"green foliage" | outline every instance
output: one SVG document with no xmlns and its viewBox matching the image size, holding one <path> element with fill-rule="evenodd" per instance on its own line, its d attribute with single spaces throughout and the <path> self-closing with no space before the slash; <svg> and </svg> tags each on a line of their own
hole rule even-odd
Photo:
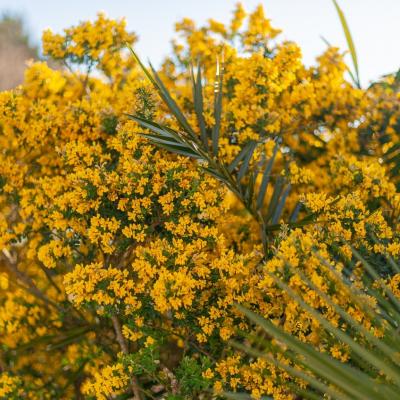
<svg viewBox="0 0 400 400">
<path fill-rule="evenodd" d="M 199 360 L 189 357 L 185 356 L 181 361 L 176 373 L 176 376 L 179 382 L 180 388 L 181 393 L 184 399 L 191 399 L 195 396 L 205 391 L 210 388 L 210 381 L 206 379 L 201 374 L 213 365 L 207 357 L 202 356 Z"/>
<path fill-rule="evenodd" d="M 155 373 L 158 367 L 160 357 L 159 350 L 156 345 L 151 345 L 146 347 L 142 347 L 138 352 L 124 355 L 122 361 L 126 368 L 132 369 L 132 373 L 135 375 L 139 375 L 146 374 L 151 375 Z"/>
<path fill-rule="evenodd" d="M 305 399 L 317 399 L 324 395 L 336 400 L 351 399 L 392 399 L 400 399 L 400 339 L 398 334 L 400 325 L 400 303 L 387 284 L 379 279 L 378 267 L 369 263 L 357 250 L 352 248 L 354 259 L 362 264 L 365 274 L 373 282 L 380 282 L 380 286 L 370 284 L 366 289 L 366 293 L 376 300 L 377 307 L 372 306 L 359 293 L 355 293 L 349 282 L 342 280 L 342 284 L 354 303 L 359 305 L 370 315 L 375 327 L 382 330 L 383 334 L 375 336 L 352 317 L 331 298 L 320 290 L 303 274 L 297 270 L 302 280 L 310 290 L 316 291 L 350 326 L 353 332 L 359 333 L 364 340 L 360 343 L 353 334 L 332 325 L 321 313 L 310 306 L 275 274 L 270 274 L 280 288 L 286 291 L 298 304 L 318 321 L 321 325 L 338 343 L 347 345 L 351 351 L 351 364 L 342 362 L 285 332 L 281 327 L 259 316 L 242 306 L 237 306 L 252 322 L 260 327 L 269 336 L 276 340 L 282 354 L 302 368 L 295 368 L 278 360 L 266 351 L 259 350 L 260 346 L 270 346 L 262 336 L 249 338 L 253 343 L 257 343 L 257 347 L 246 344 L 235 343 L 236 347 L 255 357 L 261 357 L 285 370 L 294 377 L 307 382 L 309 388 L 293 385 L 292 390 Z M 394 272 L 399 272 L 399 267 L 389 255 L 385 262 L 391 266 Z M 334 272 L 334 267 L 325 261 L 328 267 Z M 287 264 L 288 269 L 294 269 L 291 265 Z M 243 398 L 251 399 L 246 394 Z"/>
<path fill-rule="evenodd" d="M 147 119 L 152 119 L 154 115 L 156 108 L 156 104 L 152 93 L 145 88 L 141 87 L 137 89 L 136 93 L 138 104 L 136 107 L 136 113 L 139 117 Z"/>
<path fill-rule="evenodd" d="M 356 50 L 351 33 L 344 14 L 342 10 L 339 6 L 336 0 L 333 0 L 334 5 L 339 16 L 346 39 L 349 51 L 353 62 L 354 72 L 348 71 L 353 81 L 359 89 L 361 86 L 359 72 L 358 60 L 357 57 Z"/>
<path fill-rule="evenodd" d="M 280 138 L 275 138 L 276 144 L 271 158 L 254 162 L 253 157 L 257 148 L 264 141 L 249 141 L 230 164 L 226 164 L 225 160 L 218 157 L 219 151 L 219 138 L 222 110 L 223 67 L 217 64 L 215 83 L 214 114 L 215 123 L 210 129 L 206 129 L 204 120 L 202 79 L 201 68 L 198 66 L 196 78 L 192 68 L 193 103 L 200 130 L 200 139 L 195 132 L 163 83 L 156 70 L 150 65 L 150 72 L 144 65 L 134 51 L 130 48 L 133 55 L 171 113 L 176 119 L 182 130 L 175 130 L 138 115 L 129 115 L 127 116 L 152 133 L 142 133 L 148 140 L 157 146 L 173 153 L 196 159 L 205 171 L 223 183 L 240 201 L 261 227 L 261 236 L 266 253 L 271 232 L 279 231 L 283 225 L 278 223 L 283 212 L 287 198 L 291 189 L 291 185 L 283 175 L 276 179 L 273 192 L 268 207 L 264 204 L 267 188 L 271 181 L 272 169 L 276 155 L 280 148 Z M 312 214 L 305 216 L 301 221 L 296 221 L 297 216 L 292 215 L 291 220 L 284 223 L 289 227 L 298 227 L 311 223 L 317 216 Z M 259 188 L 256 187 L 256 180 L 261 175 L 261 184 Z"/>
<path fill-rule="evenodd" d="M 115 134 L 118 123 L 118 118 L 114 115 L 106 115 L 103 119 L 103 129 L 107 134 L 111 135 Z"/>
</svg>

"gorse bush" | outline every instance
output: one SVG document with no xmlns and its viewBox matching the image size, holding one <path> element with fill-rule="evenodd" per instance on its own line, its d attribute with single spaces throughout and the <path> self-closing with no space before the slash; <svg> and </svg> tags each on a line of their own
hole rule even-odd
<svg viewBox="0 0 400 400">
<path fill-rule="evenodd" d="M 270 332 L 260 340 L 263 349 L 268 342 L 268 358 L 263 351 L 248 351 L 250 343 L 259 346 L 257 320 L 247 318 L 237 304 L 263 317 L 286 334 L 347 365 L 360 365 L 359 356 L 349 344 L 331 334 L 322 321 L 327 321 L 363 346 L 371 338 L 384 338 L 387 330 L 374 314 L 389 292 L 382 291 L 380 304 L 371 288 L 385 281 L 394 297 L 400 297 L 400 272 L 388 266 L 400 256 L 398 173 L 400 167 L 399 142 L 399 74 L 388 75 L 364 90 L 346 79 L 347 67 L 339 50 L 329 46 L 312 67 L 304 67 L 298 45 L 282 41 L 260 6 L 249 15 L 238 5 L 228 26 L 212 20 L 200 28 L 187 18 L 175 26 L 179 37 L 173 44 L 173 51 L 158 71 L 145 68 L 127 48 L 135 45 L 135 35 L 125 31 L 125 22 L 110 20 L 100 13 L 95 22 L 84 22 L 57 35 L 47 30 L 43 35 L 43 52 L 66 67 L 57 71 L 40 62 L 29 66 L 22 86 L 0 94 L 0 195 L 1 290 L 0 323 L 1 358 L 0 399 L 218 399 L 226 392 L 249 392 L 253 398 L 295 399 L 311 382 L 288 370 L 305 370 L 303 359 L 288 353 Z M 365 259 L 376 267 L 376 275 L 365 274 Z M 397 319 L 389 320 L 396 329 Z"/>
</svg>

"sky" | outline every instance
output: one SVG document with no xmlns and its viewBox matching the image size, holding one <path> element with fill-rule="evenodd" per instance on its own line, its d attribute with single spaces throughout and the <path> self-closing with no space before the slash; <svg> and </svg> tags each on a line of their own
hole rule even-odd
<svg viewBox="0 0 400 400">
<path fill-rule="evenodd" d="M 136 48 L 139 55 L 144 59 L 149 58 L 156 66 L 171 50 L 170 40 L 174 37 L 174 23 L 187 16 L 200 24 L 206 22 L 209 17 L 224 22 L 229 22 L 236 0 L 63 0 L 0 0 L 0 13 L 5 11 L 23 15 L 34 43 L 40 43 L 41 32 L 48 27 L 59 33 L 63 28 L 74 25 L 83 20 L 94 19 L 98 11 L 103 11 L 110 17 L 117 18 L 126 17 L 128 28 L 139 36 L 139 42 Z M 345 14 L 351 30 L 358 54 L 361 82 L 365 85 L 384 74 L 396 71 L 400 66 L 400 0 L 338 0 Z M 272 25 L 283 30 L 282 39 L 295 41 L 301 46 L 305 64 L 310 66 L 326 47 L 321 35 L 331 44 L 346 50 L 346 43 L 339 20 L 331 0 L 242 0 L 245 10 L 251 11 L 259 4 L 263 4 L 266 14 L 272 21 Z"/>
</svg>

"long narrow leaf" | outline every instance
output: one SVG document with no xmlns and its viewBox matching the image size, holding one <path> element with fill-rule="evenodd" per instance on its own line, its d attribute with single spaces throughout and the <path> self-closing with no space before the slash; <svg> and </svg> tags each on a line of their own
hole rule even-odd
<svg viewBox="0 0 400 400">
<path fill-rule="evenodd" d="M 240 182 L 246 174 L 249 168 L 249 164 L 257 145 L 257 143 L 253 141 L 252 141 L 247 152 L 246 153 L 241 166 L 238 173 L 237 177 L 237 181 Z"/>
<path fill-rule="evenodd" d="M 222 98 L 223 90 L 222 86 L 223 82 L 223 72 L 220 66 L 219 60 L 217 60 L 217 64 L 215 85 L 214 96 L 215 94 L 214 103 L 214 115 L 215 123 L 212 130 L 212 141 L 213 151 L 214 157 L 218 155 L 219 140 L 220 130 L 222 111 Z"/>
<path fill-rule="evenodd" d="M 143 71 L 168 107 L 175 117 L 183 129 L 195 140 L 196 136 L 185 117 L 174 100 L 165 86 L 157 73 L 150 63 L 151 74 L 141 61 L 132 48 L 128 46 L 129 49 Z"/>
<path fill-rule="evenodd" d="M 257 197 L 256 204 L 257 210 L 261 209 L 261 208 L 263 204 L 267 188 L 270 178 L 270 176 L 275 159 L 277 153 L 279 148 L 279 146 L 278 142 L 277 142 L 274 147 L 272 156 L 271 157 L 263 173 L 263 175 L 261 183 L 259 192 Z"/>
<path fill-rule="evenodd" d="M 241 162 L 248 152 L 253 145 L 254 143 L 254 141 L 250 141 L 246 143 L 238 154 L 234 159 L 229 165 L 227 168 L 227 170 L 231 173 L 233 172 L 240 162 Z"/>
<path fill-rule="evenodd" d="M 197 75 L 196 79 L 192 67 L 192 74 L 193 96 L 194 106 L 199 126 L 202 142 L 206 149 L 208 148 L 208 139 L 206 130 L 206 126 L 203 111 L 204 113 L 203 106 L 203 93 L 202 82 L 201 69 L 199 65 L 197 68 Z"/>
<path fill-rule="evenodd" d="M 138 134 L 152 142 L 157 144 L 160 143 L 160 144 L 176 146 L 180 147 L 183 149 L 190 149 L 186 144 L 180 143 L 172 139 L 168 139 L 163 136 L 160 136 L 151 134 L 143 133 Z"/>
<path fill-rule="evenodd" d="M 400 381 L 396 382 L 396 378 L 400 380 L 400 374 L 396 373 L 392 366 L 391 366 L 383 360 L 377 355 L 365 348 L 355 341 L 352 337 L 336 327 L 317 311 L 308 304 L 285 283 L 274 274 L 269 274 L 275 281 L 279 287 L 287 293 L 305 310 L 311 315 L 318 320 L 319 323 L 329 332 L 351 348 L 358 356 L 362 358 L 370 364 L 370 366 L 377 366 L 392 379 L 398 384 Z"/>
<path fill-rule="evenodd" d="M 175 132 L 171 130 L 168 130 L 153 121 L 138 117 L 138 116 L 127 114 L 128 117 L 136 122 L 141 126 L 152 131 L 158 135 L 167 137 L 174 138 L 175 141 L 179 142 L 181 141 L 181 137 Z"/>
<path fill-rule="evenodd" d="M 239 310 L 245 314 L 248 318 L 266 331 L 270 335 L 283 343 L 296 353 L 302 357 L 305 365 L 317 375 L 341 389 L 351 397 L 349 398 L 362 400 L 367 399 L 371 399 L 382 400 L 381 394 L 377 393 L 378 386 L 372 381 L 368 375 L 348 365 L 342 363 L 326 354 L 318 352 L 311 346 L 303 342 L 291 335 L 287 333 L 280 327 L 275 325 L 269 321 L 264 319 L 251 311 L 241 306 L 238 306 Z M 399 399 L 400 395 L 390 390 L 393 399 Z M 363 381 L 363 385 L 358 384 Z M 345 398 L 344 396 L 338 399 Z"/>
<path fill-rule="evenodd" d="M 302 371 L 291 366 L 286 363 L 281 362 L 266 352 L 262 352 L 253 348 L 249 346 L 246 346 L 240 343 L 232 342 L 233 346 L 243 351 L 251 356 L 261 358 L 266 360 L 277 367 L 287 372 L 292 376 L 303 380 L 322 393 L 332 396 L 332 398 L 343 400 L 350 400 L 350 398 L 339 392 L 331 386 L 325 384 L 308 373 Z M 286 352 L 285 355 L 286 357 L 291 359 L 291 361 L 300 365 L 303 363 L 298 358 L 295 353 L 291 352 Z M 293 391 L 297 392 L 298 388 L 293 386 Z M 307 396 L 312 398 L 312 396 Z M 251 319 L 250 317 L 247 318 Z"/>
<path fill-rule="evenodd" d="M 276 180 L 274 190 L 271 197 L 267 214 L 265 220 L 268 222 L 273 215 L 278 205 L 279 199 L 281 195 L 284 185 L 284 178 L 280 175 Z"/>
<path fill-rule="evenodd" d="M 286 187 L 281 197 L 280 198 L 277 206 L 272 217 L 271 223 L 274 224 L 276 224 L 281 216 L 283 211 L 283 209 L 286 203 L 286 200 L 290 192 L 291 188 L 290 182 Z"/>
<path fill-rule="evenodd" d="M 361 255 L 352 245 L 351 248 L 352 252 L 357 259 L 361 262 L 367 271 L 383 290 L 393 303 L 393 305 L 397 308 L 396 312 L 400 312 L 400 302 L 389 287 L 390 286 L 386 285 L 379 275 L 375 270 Z"/>
<path fill-rule="evenodd" d="M 290 263 L 285 263 L 290 267 L 292 271 L 298 274 L 303 282 L 310 288 L 313 290 L 328 304 L 354 329 L 361 333 L 372 345 L 381 350 L 383 354 L 394 361 L 397 358 L 393 352 L 393 348 L 389 346 L 381 339 L 376 338 L 373 334 L 351 316 L 341 307 L 332 300 L 332 298 L 320 289 L 314 284 L 311 281 L 300 269 L 293 268 Z M 343 285 L 347 285 L 347 284 L 343 282 Z"/>
<path fill-rule="evenodd" d="M 155 144 L 159 147 L 160 147 L 173 153 L 196 159 L 202 159 L 202 157 L 197 153 L 188 148 L 184 148 L 178 145 L 166 145 L 161 143 L 153 142 Z"/>
<path fill-rule="evenodd" d="M 350 30 L 343 12 L 339 6 L 336 0 L 333 0 L 334 5 L 338 14 L 346 39 L 347 43 L 351 56 L 354 68 L 354 72 L 353 79 L 359 89 L 361 87 L 360 83 L 359 72 L 358 61 L 355 47 Z"/>
<path fill-rule="evenodd" d="M 292 222 L 296 222 L 300 211 L 303 205 L 304 204 L 300 201 L 298 201 L 295 206 L 290 216 L 289 221 Z"/>
<path fill-rule="evenodd" d="M 253 171 L 251 171 L 249 175 L 249 177 L 248 181 L 246 185 L 244 198 L 245 198 L 247 205 L 248 203 L 250 208 L 251 204 L 254 192 L 255 183 L 256 177 L 256 173 Z"/>
<path fill-rule="evenodd" d="M 186 132 L 193 138 L 191 139 L 197 139 L 196 135 L 189 124 L 186 118 L 181 111 L 176 103 L 163 83 L 154 67 L 150 63 L 150 67 L 158 87 L 163 97 L 165 102 L 171 111 L 175 116 L 181 126 L 184 130 Z"/>
</svg>

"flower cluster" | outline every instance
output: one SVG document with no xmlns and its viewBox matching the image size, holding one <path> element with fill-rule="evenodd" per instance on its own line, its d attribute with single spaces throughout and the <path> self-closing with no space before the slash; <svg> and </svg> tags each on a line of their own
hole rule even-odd
<svg viewBox="0 0 400 400">
<path fill-rule="evenodd" d="M 142 398 L 181 400 L 219 396 L 224 391 L 249 391 L 256 400 L 265 395 L 278 399 L 295 399 L 291 391 L 294 380 L 283 369 L 265 359 L 249 357 L 230 344 L 230 339 L 241 340 L 238 329 L 250 337 L 255 329 L 234 306 L 239 303 L 269 319 L 289 333 L 344 362 L 351 362 L 352 353 L 325 333 L 318 321 L 288 294 L 288 289 L 344 332 L 351 329 L 334 306 L 338 305 L 377 338 L 382 332 L 340 284 L 344 271 L 363 300 L 374 307 L 374 301 L 363 292 L 363 274 L 352 254 L 353 248 L 381 263 L 380 277 L 398 297 L 400 277 L 389 272 L 384 260 L 388 254 L 396 261 L 400 256 L 398 172 L 399 80 L 392 75 L 367 89 L 358 89 L 346 80 L 346 66 L 338 49 L 329 47 L 311 68 L 303 65 L 300 48 L 294 43 L 279 41 L 279 30 L 273 27 L 260 5 L 249 16 L 239 4 L 228 26 L 212 19 L 200 28 L 187 18 L 175 26 L 181 41 L 175 40 L 173 53 L 161 66 L 159 74 L 194 130 L 199 132 L 190 76 L 184 67 L 192 60 L 199 60 L 203 72 L 204 128 L 210 132 L 215 121 L 213 92 L 217 57 L 224 70 L 223 99 L 218 156 L 228 166 L 249 144 L 256 143 L 248 165 L 256 166 L 276 157 L 261 212 L 267 212 L 282 178 L 290 183 L 285 206 L 264 244 L 258 222 L 218 180 L 208 174 L 205 162 L 174 155 L 154 146 L 141 135 L 142 130 L 129 114 L 179 127 L 124 47 L 135 42 L 135 35 L 126 31 L 124 21 L 113 21 L 100 13 L 94 22 L 84 22 L 59 34 L 46 31 L 43 35 L 44 54 L 58 62 L 56 70 L 42 62 L 29 65 L 22 86 L 0 94 L 0 399 L 126 398 L 139 392 Z M 262 176 L 254 176 L 254 188 L 260 188 Z M 292 363 L 277 353 L 280 364 Z M 239 179 L 243 192 L 249 182 Z M 305 219 L 296 226 L 298 214 Z M 271 340 L 270 352 L 278 345 Z"/>
</svg>

